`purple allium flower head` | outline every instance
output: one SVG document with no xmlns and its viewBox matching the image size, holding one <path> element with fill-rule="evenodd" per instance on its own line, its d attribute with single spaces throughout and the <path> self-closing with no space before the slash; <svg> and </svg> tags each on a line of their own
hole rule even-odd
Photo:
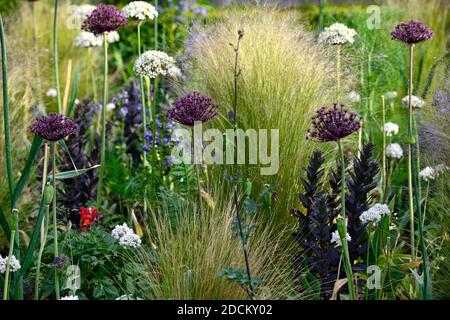
<svg viewBox="0 0 450 320">
<path fill-rule="evenodd" d="M 397 25 L 394 30 L 391 34 L 392 39 L 398 40 L 403 42 L 407 44 L 415 44 L 420 42 L 426 40 L 430 39 L 432 37 L 433 33 L 426 25 L 419 21 L 413 20 L 407 22 L 402 22 Z"/>
<path fill-rule="evenodd" d="M 128 21 L 123 12 L 118 9 L 113 5 L 106 5 L 102 3 L 83 21 L 82 30 L 93 33 L 96 35 L 102 34 L 105 32 L 109 32 L 117 30 L 119 27 L 127 25 Z"/>
<path fill-rule="evenodd" d="M 212 98 L 200 95 L 198 92 L 192 92 L 183 97 L 178 99 L 174 101 L 172 108 L 166 111 L 166 116 L 172 120 L 179 123 L 189 126 L 193 126 L 196 122 L 200 122 L 204 123 L 216 117 L 218 113 L 217 112 L 218 105 L 213 103 Z"/>
<path fill-rule="evenodd" d="M 343 105 L 338 106 L 335 102 L 332 107 L 327 110 L 324 106 L 318 110 L 315 116 L 312 117 L 312 128 L 308 130 L 307 139 L 316 140 L 323 142 L 332 141 L 337 141 L 359 130 L 360 126 L 360 122 L 357 114 L 343 108 Z"/>
<path fill-rule="evenodd" d="M 49 141 L 57 141 L 77 132 L 79 128 L 75 121 L 61 114 L 55 113 L 45 116 L 38 116 L 33 124 L 29 127 L 29 131 Z"/>
</svg>

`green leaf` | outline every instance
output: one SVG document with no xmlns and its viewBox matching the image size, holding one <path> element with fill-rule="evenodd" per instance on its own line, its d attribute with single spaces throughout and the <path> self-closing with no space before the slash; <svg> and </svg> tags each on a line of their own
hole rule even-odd
<svg viewBox="0 0 450 320">
<path fill-rule="evenodd" d="M 5 234 L 8 239 L 10 238 L 11 232 L 9 225 L 9 224 L 3 210 L 0 205 L 0 224 Z"/>
<path fill-rule="evenodd" d="M 37 218 L 27 250 L 20 271 L 19 271 L 17 279 L 21 278 L 21 276 L 25 275 L 29 268 L 31 267 L 33 258 L 34 251 L 38 242 L 40 233 L 40 229 L 45 213 L 46 208 L 45 204 L 44 197 L 41 197 L 41 200 Z"/>
<path fill-rule="evenodd" d="M 12 204 L 11 208 L 15 208 L 17 202 L 23 190 L 27 183 L 32 170 L 33 164 L 43 140 L 40 136 L 35 136 L 32 143 L 25 166 L 22 172 L 22 174 L 18 181 L 16 186 L 11 204 Z"/>
<path fill-rule="evenodd" d="M 100 167 L 100 165 L 94 165 L 93 167 L 76 170 L 73 170 L 61 172 L 59 172 L 55 174 L 55 178 L 58 180 L 68 179 L 79 176 L 93 169 Z M 53 175 L 49 175 L 49 180 L 51 180 L 53 179 Z"/>
<path fill-rule="evenodd" d="M 77 168 L 74 162 L 70 152 L 64 140 L 65 139 L 62 139 L 57 142 L 61 145 L 61 146 L 63 150 L 69 157 L 75 170 L 77 170 Z"/>
</svg>

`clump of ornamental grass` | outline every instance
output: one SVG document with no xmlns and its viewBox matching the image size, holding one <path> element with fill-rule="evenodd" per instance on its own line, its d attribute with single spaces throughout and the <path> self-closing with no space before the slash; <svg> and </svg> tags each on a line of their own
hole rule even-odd
<svg viewBox="0 0 450 320">
<path fill-rule="evenodd" d="M 288 219 L 286 214 L 293 205 L 299 187 L 292 184 L 292 176 L 299 176 L 307 154 L 314 148 L 300 137 L 305 136 L 311 114 L 317 107 L 330 101 L 335 92 L 334 60 L 330 57 L 326 48 L 313 40 L 312 36 L 296 25 L 292 16 L 275 11 L 268 11 L 256 8 L 249 8 L 246 12 L 229 10 L 214 24 L 204 29 L 194 31 L 187 43 L 186 52 L 189 63 L 184 66 L 189 87 L 213 98 L 218 105 L 221 120 L 218 125 L 222 128 L 232 128 L 231 121 L 226 120 L 233 106 L 234 92 L 233 76 L 234 72 L 234 52 L 230 43 L 235 43 L 238 30 L 244 30 L 246 35 L 241 42 L 239 52 L 239 63 L 240 75 L 237 82 L 238 88 L 237 104 L 239 110 L 237 119 L 240 128 L 250 128 L 279 129 L 280 163 L 278 174 L 272 176 L 257 176 L 254 187 L 260 189 L 266 183 L 276 186 L 275 190 L 280 195 L 270 219 L 275 222 Z M 214 179 L 223 180 L 223 171 L 219 168 L 211 168 Z"/>
<path fill-rule="evenodd" d="M 192 210 L 189 205 L 181 206 L 178 210 L 175 220 L 171 221 L 165 208 L 153 213 L 150 218 L 152 222 L 149 241 L 152 245 L 152 253 L 144 264 L 145 272 L 138 274 L 147 289 L 141 292 L 144 299 L 206 299 L 210 300 L 225 299 L 248 299 L 248 295 L 238 284 L 227 281 L 225 277 L 219 277 L 218 273 L 228 266 L 238 269 L 244 269 L 241 244 L 233 239 L 232 222 L 236 214 L 233 209 L 234 203 L 232 195 L 226 196 L 223 183 L 217 182 L 212 193 L 212 202 L 210 206 L 205 207 L 202 215 L 198 217 L 192 214 Z M 293 290 L 291 278 L 291 258 L 294 251 L 292 245 L 283 244 L 288 234 L 287 229 L 274 235 L 275 229 L 258 225 L 249 241 L 249 249 L 252 268 L 252 272 L 260 277 L 260 282 L 255 291 L 255 298 L 260 299 L 273 299 L 300 298 L 298 293 Z M 165 203 L 161 208 L 168 207 Z"/>
</svg>

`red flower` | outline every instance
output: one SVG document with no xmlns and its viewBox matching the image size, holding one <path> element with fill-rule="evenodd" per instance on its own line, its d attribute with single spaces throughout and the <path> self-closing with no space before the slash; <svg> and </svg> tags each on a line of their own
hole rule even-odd
<svg viewBox="0 0 450 320">
<path fill-rule="evenodd" d="M 96 208 L 88 208 L 82 207 L 80 210 L 80 228 L 81 232 L 86 232 L 89 228 L 89 227 L 95 220 L 98 215 L 98 212 Z"/>
</svg>

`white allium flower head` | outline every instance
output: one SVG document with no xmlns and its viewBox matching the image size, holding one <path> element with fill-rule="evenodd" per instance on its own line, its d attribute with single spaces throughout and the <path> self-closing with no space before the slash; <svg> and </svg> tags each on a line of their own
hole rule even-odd
<svg viewBox="0 0 450 320">
<path fill-rule="evenodd" d="M 120 41 L 120 36 L 118 32 L 116 31 L 110 31 L 112 32 L 108 32 L 107 40 L 109 44 L 111 44 Z M 100 35 L 101 40 L 103 43 L 103 35 Z"/>
<path fill-rule="evenodd" d="M 125 235 L 131 233 L 133 234 L 135 232 L 130 228 L 128 227 L 126 223 L 122 224 L 124 225 L 118 225 L 113 229 L 111 234 L 113 238 L 117 239 L 118 240 Z"/>
<path fill-rule="evenodd" d="M 139 20 L 152 20 L 159 15 L 155 7 L 149 3 L 144 1 L 133 1 L 126 5 L 122 10 L 124 14 L 127 18 L 133 18 Z"/>
<path fill-rule="evenodd" d="M 140 247 L 141 243 L 141 240 L 139 236 L 133 233 L 128 233 L 124 235 L 119 239 L 119 244 L 124 247 L 129 247 L 136 248 Z"/>
<path fill-rule="evenodd" d="M 79 105 L 80 103 L 80 101 L 77 97 L 74 101 L 75 106 L 76 105 Z"/>
<path fill-rule="evenodd" d="M 85 48 L 102 46 L 103 42 L 101 37 L 97 36 L 90 32 L 82 31 L 81 31 L 79 35 L 75 38 L 74 43 L 75 46 Z"/>
<path fill-rule="evenodd" d="M 335 247 L 338 247 L 342 246 L 342 242 L 340 238 L 338 230 L 337 230 L 332 233 L 332 238 L 330 242 L 333 243 L 334 243 Z M 346 235 L 347 242 L 349 242 L 351 241 L 351 237 L 347 232 Z"/>
<path fill-rule="evenodd" d="M 372 222 L 376 224 L 380 222 L 382 217 L 391 213 L 391 212 L 386 204 L 376 204 L 370 208 L 366 211 L 363 212 L 360 217 L 361 222 L 365 224 Z"/>
<path fill-rule="evenodd" d="M 56 97 L 57 95 L 57 90 L 54 88 L 49 88 L 46 93 L 46 96 L 51 97 Z"/>
<path fill-rule="evenodd" d="M 115 109 L 116 107 L 117 106 L 113 103 L 108 103 L 106 106 L 106 111 L 109 112 Z"/>
<path fill-rule="evenodd" d="M 76 295 L 66 295 L 68 296 L 61 297 L 60 300 L 79 300 L 79 297 Z"/>
<path fill-rule="evenodd" d="M 435 169 L 432 169 L 434 168 L 427 166 L 429 167 L 427 167 L 423 169 L 419 172 L 419 177 L 420 177 L 425 181 L 433 180 L 436 178 L 436 174 Z"/>
<path fill-rule="evenodd" d="M 400 159 L 403 155 L 403 150 L 399 144 L 397 143 L 393 143 L 386 146 L 386 150 L 385 152 L 387 157 L 391 158 Z"/>
<path fill-rule="evenodd" d="M 181 78 L 182 74 L 181 70 L 177 66 L 173 65 L 175 66 L 170 67 L 168 71 L 169 76 L 174 79 L 178 79 Z"/>
<path fill-rule="evenodd" d="M 397 98 L 398 94 L 396 91 L 391 91 L 389 92 L 388 92 L 384 94 L 384 98 L 387 100 L 391 100 Z"/>
<path fill-rule="evenodd" d="M 10 268 L 10 272 L 12 272 L 12 273 L 17 271 L 20 270 L 21 266 L 19 260 L 13 255 L 12 257 L 11 255 Z M 7 255 L 4 259 L 0 254 L 0 274 L 4 274 L 6 271 L 8 259 L 8 257 Z"/>
<path fill-rule="evenodd" d="M 355 30 L 348 27 L 341 23 L 335 23 L 329 27 L 324 28 L 324 31 L 320 34 L 318 39 L 319 43 L 324 43 L 332 45 L 340 45 L 348 43 L 354 43 L 354 38 L 357 34 Z"/>
<path fill-rule="evenodd" d="M 71 8 L 73 13 L 73 17 L 82 21 L 88 17 L 96 8 L 97 7 L 95 5 L 85 4 L 82 5 L 73 5 Z"/>
<path fill-rule="evenodd" d="M 414 95 L 412 95 L 411 99 L 411 103 L 413 108 L 423 108 L 425 104 L 425 101 L 421 99 L 421 98 Z M 408 106 L 409 96 L 405 96 L 402 100 L 402 102 L 403 106 L 407 108 Z"/>
<path fill-rule="evenodd" d="M 159 76 L 166 76 L 171 68 L 175 65 L 174 59 L 161 51 L 157 51 L 151 50 L 143 53 L 136 61 L 134 67 L 134 71 L 136 75 L 141 76 L 147 76 L 153 79 Z"/>
<path fill-rule="evenodd" d="M 384 126 L 384 131 L 386 135 L 386 136 L 390 136 L 398 134 L 399 130 L 399 126 L 397 124 L 390 122 L 386 122 Z"/>
<path fill-rule="evenodd" d="M 351 103 L 355 103 L 360 101 L 361 99 L 361 97 L 359 93 L 355 91 L 351 91 L 347 96 L 347 100 Z"/>
</svg>

